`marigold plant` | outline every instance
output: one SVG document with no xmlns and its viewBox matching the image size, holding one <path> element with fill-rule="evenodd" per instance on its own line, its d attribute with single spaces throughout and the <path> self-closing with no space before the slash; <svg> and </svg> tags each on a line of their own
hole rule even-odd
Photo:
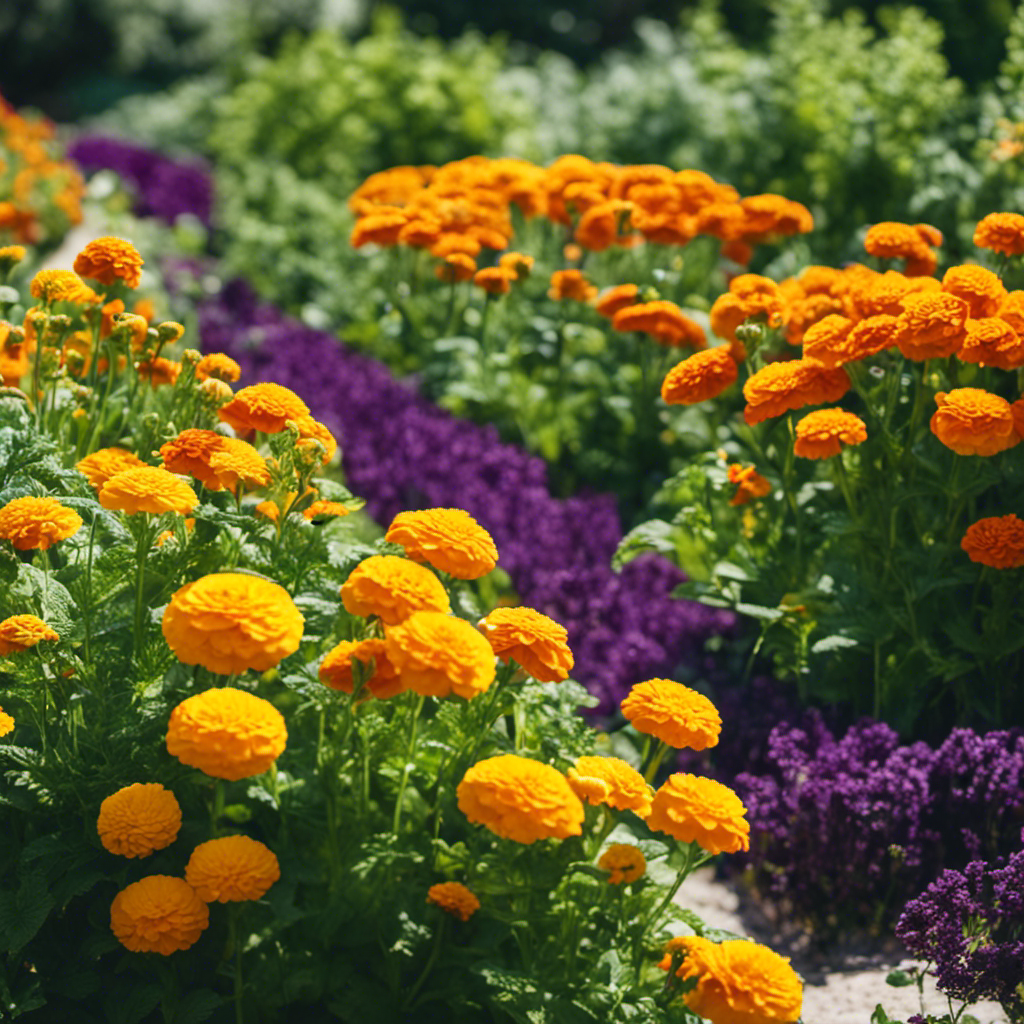
<svg viewBox="0 0 1024 1024">
<path fill-rule="evenodd" d="M 745 817 L 746 809 L 739 797 L 731 789 L 712 779 L 699 777 L 686 773 L 675 773 L 666 780 L 653 796 L 651 811 L 646 820 L 648 827 L 655 831 L 665 832 L 682 842 L 695 842 L 712 854 L 749 849 L 750 826 Z"/>
<path fill-rule="evenodd" d="M 361 562 L 353 571 L 341 589 L 341 597 L 346 610 L 353 615 L 364 617 L 376 615 L 388 626 L 396 625 L 417 611 L 449 612 L 450 606 L 449 597 L 440 581 L 430 570 L 400 557 L 388 555 L 373 555 Z"/>
<path fill-rule="evenodd" d="M 59 639 L 57 632 L 36 616 L 29 614 L 21 614 L 9 617 L 0 622 L 0 655 L 4 656 L 22 652 L 43 641 L 55 641 Z"/>
</svg>

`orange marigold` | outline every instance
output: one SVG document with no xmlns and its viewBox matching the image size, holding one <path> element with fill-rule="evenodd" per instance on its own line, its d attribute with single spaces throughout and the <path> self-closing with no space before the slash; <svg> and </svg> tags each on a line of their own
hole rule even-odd
<svg viewBox="0 0 1024 1024">
<path fill-rule="evenodd" d="M 0 708 L 0 737 L 8 735 L 15 727 L 15 721 L 13 717 Z"/>
<path fill-rule="evenodd" d="M 925 257 L 930 251 L 929 244 L 915 226 L 899 222 L 881 222 L 874 225 L 868 230 L 864 242 L 865 249 L 870 255 L 880 258 L 888 258 Z"/>
<path fill-rule="evenodd" d="M 501 266 L 492 266 L 477 271 L 473 278 L 473 283 L 484 290 L 490 296 L 507 294 L 510 290 L 512 282 L 518 279 L 515 272 Z"/>
<path fill-rule="evenodd" d="M 152 875 L 130 885 L 116 895 L 111 905 L 110 918 L 112 932 L 126 948 L 134 952 L 155 952 L 165 956 L 192 947 L 209 924 L 209 909 L 184 879 L 166 875 Z"/>
<path fill-rule="evenodd" d="M 598 290 L 584 275 L 581 270 L 572 269 L 552 272 L 548 296 L 554 300 L 570 299 L 583 302 L 591 300 L 598 294 Z"/>
<path fill-rule="evenodd" d="M 98 495 L 99 504 L 106 509 L 122 511 L 129 515 L 143 513 L 160 514 L 172 511 L 182 515 L 188 515 L 198 506 L 199 500 L 191 486 L 181 478 L 161 467 L 141 466 L 124 470 L 111 477 L 101 488 Z"/>
<path fill-rule="evenodd" d="M 1024 521 L 1013 513 L 999 517 L 986 517 L 968 526 L 960 546 L 974 562 L 1000 569 L 1024 567 Z"/>
<path fill-rule="evenodd" d="M 146 464 L 134 454 L 118 446 L 99 450 L 76 463 L 75 468 L 85 476 L 92 487 L 98 491 L 110 478 L 127 469 L 144 466 Z"/>
<path fill-rule="evenodd" d="M 609 872 L 608 883 L 614 885 L 631 883 L 640 879 L 646 871 L 646 860 L 640 848 L 631 844 L 615 843 L 608 846 L 598 859 L 597 867 Z"/>
<path fill-rule="evenodd" d="M 480 908 L 480 903 L 477 897 L 463 884 L 456 882 L 446 882 L 432 885 L 428 891 L 426 902 L 437 906 L 447 913 L 465 922 Z"/>
<path fill-rule="evenodd" d="M 350 614 L 366 618 L 375 615 L 387 625 L 395 625 L 418 611 L 433 611 L 447 613 L 450 609 L 450 602 L 444 587 L 435 575 L 424 567 L 397 556 L 387 555 L 373 555 L 358 564 L 342 586 L 340 593 L 344 607 Z"/>
<path fill-rule="evenodd" d="M 166 740 L 168 752 L 185 764 L 198 769 L 212 777 L 235 781 L 265 773 L 284 750 L 288 739 L 284 717 L 271 703 L 246 691 L 233 688 L 212 688 L 189 697 L 176 706 L 170 715 Z"/>
<path fill-rule="evenodd" d="M 989 456 L 1013 447 L 1021 441 L 1021 436 L 1017 433 L 1013 412 L 1009 403 L 1001 397 L 977 388 L 959 388 L 949 392 L 939 392 L 934 396 L 938 407 L 930 422 L 931 430 L 942 443 L 958 454 Z"/>
<path fill-rule="evenodd" d="M 218 416 L 237 431 L 245 432 L 253 430 L 269 433 L 280 433 L 288 420 L 296 421 L 309 414 L 309 409 L 299 396 L 289 389 L 275 383 L 265 382 L 240 389 L 231 401 L 218 410 Z"/>
<path fill-rule="evenodd" d="M 102 802 L 97 821 L 97 830 L 102 844 L 110 853 L 131 858 L 142 858 L 170 845 L 176 840 L 182 823 L 181 809 L 173 793 L 158 783 L 135 783 L 117 791 Z"/>
<path fill-rule="evenodd" d="M 484 637 L 470 623 L 441 612 L 421 611 L 414 613 L 399 624 L 388 627 L 386 633 L 386 655 L 407 687 L 424 696 L 445 697 L 453 694 L 470 699 L 486 691 L 495 680 L 495 655 Z"/>
<path fill-rule="evenodd" d="M 21 614 L 9 617 L 0 622 L 0 656 L 6 656 L 15 653 L 20 653 L 41 642 L 59 640 L 59 634 L 41 619 L 31 614 Z"/>
<path fill-rule="evenodd" d="M 304 619 L 284 587 L 261 577 L 239 572 L 221 572 L 205 576 L 178 589 L 171 598 L 162 620 L 163 635 L 179 660 L 186 664 L 200 665 L 215 673 L 226 675 L 238 674 L 250 669 L 260 672 L 270 669 L 297 650 L 303 634 Z"/>
<path fill-rule="evenodd" d="M 744 301 L 737 296 L 727 292 L 716 299 L 711 308 L 709 315 L 711 329 L 718 337 L 731 342 L 736 342 L 736 328 L 742 324 L 752 314 Z"/>
<path fill-rule="evenodd" d="M 977 225 L 974 233 L 973 240 L 975 246 L 1001 253 L 1006 256 L 1015 256 L 1024 254 L 1024 215 L 1007 212 L 997 212 L 985 216 Z"/>
<path fill-rule="evenodd" d="M 185 870 L 185 880 L 205 903 L 218 902 L 222 903 L 259 900 L 280 877 L 279 863 L 275 854 L 263 843 L 244 835 L 232 835 L 210 840 L 194 848 Z"/>
<path fill-rule="evenodd" d="M 841 362 L 835 365 L 842 365 L 868 358 L 895 344 L 898 327 L 898 316 L 890 314 L 878 314 L 862 320 L 855 324 L 840 346 L 839 351 Z"/>
<path fill-rule="evenodd" d="M 595 310 L 604 317 L 611 318 L 620 310 L 635 304 L 639 301 L 639 287 L 634 284 L 621 284 L 608 289 L 599 296 L 594 304 Z"/>
<path fill-rule="evenodd" d="M 667 833 L 681 842 L 696 842 L 711 854 L 749 850 L 749 825 L 745 818 L 746 808 L 735 792 L 717 781 L 684 773 L 675 773 L 669 777 L 653 796 L 651 811 L 645 822 L 650 829 Z"/>
<path fill-rule="evenodd" d="M 350 510 L 343 504 L 328 500 L 318 499 L 311 504 L 302 514 L 307 521 L 323 520 L 329 518 L 341 518 L 350 514 Z"/>
<path fill-rule="evenodd" d="M 477 267 L 475 260 L 469 255 L 464 253 L 452 253 L 445 256 L 435 269 L 435 274 L 442 282 L 453 283 L 467 280 L 475 274 Z"/>
<path fill-rule="evenodd" d="M 581 756 L 567 772 L 568 782 L 580 799 L 595 805 L 603 803 L 618 810 L 631 810 L 644 819 L 651 810 L 651 789 L 640 773 L 625 761 L 617 757 L 591 756 Z M 600 788 L 591 784 L 595 781 L 601 783 Z"/>
<path fill-rule="evenodd" d="M 827 368 L 816 360 L 803 358 L 768 364 L 751 376 L 745 384 L 743 390 L 747 403 L 744 413 L 745 422 L 752 425 L 807 405 L 816 405 L 839 401 L 851 387 L 849 377 L 842 368 Z"/>
<path fill-rule="evenodd" d="M 966 336 L 957 356 L 961 361 L 1011 370 L 1024 366 L 1024 340 L 1009 322 L 997 316 L 979 319 L 970 319 L 967 323 Z"/>
<path fill-rule="evenodd" d="M 737 485 L 737 490 L 730 500 L 729 505 L 736 507 L 745 505 L 756 499 L 763 497 L 771 493 L 772 487 L 771 483 L 755 470 L 754 466 L 744 467 L 740 464 L 733 464 L 728 467 L 728 479 L 730 483 Z"/>
<path fill-rule="evenodd" d="M 235 360 L 223 353 L 212 353 L 203 357 L 196 366 L 195 371 L 196 380 L 200 382 L 212 378 L 231 383 L 237 382 L 241 375 L 241 368 Z"/>
<path fill-rule="evenodd" d="M 381 246 L 392 246 L 396 244 L 400 233 L 408 219 L 408 214 L 402 210 L 388 209 L 381 207 L 380 211 L 358 218 L 350 235 L 350 245 L 355 249 L 371 243 Z"/>
<path fill-rule="evenodd" d="M 612 326 L 616 331 L 625 332 L 635 331 L 648 334 L 661 344 L 672 347 L 687 346 L 696 349 L 706 348 L 706 337 L 701 326 L 685 315 L 676 304 L 665 300 L 656 300 L 651 302 L 633 304 L 619 310 L 613 317 Z"/>
<path fill-rule="evenodd" d="M 319 669 L 319 680 L 332 689 L 351 694 L 354 690 L 353 661 L 360 663 L 363 667 L 363 677 L 367 689 L 372 696 L 378 699 L 388 699 L 408 689 L 398 671 L 388 658 L 386 640 L 378 638 L 369 638 L 359 641 L 342 641 L 327 653 Z"/>
<path fill-rule="evenodd" d="M 867 439 L 866 425 L 856 414 L 840 409 L 831 408 L 813 411 L 797 422 L 795 430 L 794 454 L 800 457 L 815 459 L 829 458 L 840 454 L 843 445 L 858 445 Z"/>
<path fill-rule="evenodd" d="M 904 309 L 897 319 L 896 344 L 907 359 L 920 360 L 935 358 L 946 358 L 959 350 L 966 335 L 966 326 L 970 311 L 969 303 L 958 296 L 946 292 L 910 294 L 904 302 Z"/>
<path fill-rule="evenodd" d="M 0 509 L 0 539 L 8 539 L 17 550 L 47 550 L 50 546 L 71 536 L 83 525 L 83 520 L 76 511 L 61 504 L 56 498 L 26 496 L 11 500 Z"/>
<path fill-rule="evenodd" d="M 135 366 L 140 379 L 148 380 L 153 388 L 175 384 L 181 372 L 181 363 L 161 357 L 144 359 Z"/>
<path fill-rule="evenodd" d="M 1017 290 L 1009 293 L 1002 302 L 996 316 L 1010 324 L 1018 334 L 1024 335 L 1024 291 Z"/>
<path fill-rule="evenodd" d="M 710 700 L 701 694 L 679 683 L 667 679 L 655 678 L 634 685 L 621 704 L 622 713 L 638 731 L 655 737 L 674 747 L 702 750 L 717 744 L 722 723 L 718 711 Z"/>
<path fill-rule="evenodd" d="M 300 442 L 313 440 L 318 442 L 323 446 L 324 450 L 322 461 L 324 465 L 330 462 L 338 448 L 337 441 L 326 426 L 311 416 L 304 416 L 294 421 L 300 432 Z"/>
<path fill-rule="evenodd" d="M 510 251 L 501 255 L 499 259 L 499 266 L 513 272 L 518 280 L 523 280 L 529 276 L 535 263 L 534 257 L 520 252 Z"/>
<path fill-rule="evenodd" d="M 193 475 L 210 490 L 228 489 L 234 491 L 240 480 L 250 487 L 266 486 L 270 481 L 270 473 L 265 461 L 253 446 L 244 441 L 226 437 L 213 431 L 189 427 L 160 448 L 160 454 L 164 461 L 164 466 L 168 472 Z"/>
<path fill-rule="evenodd" d="M 438 569 L 460 579 L 478 579 L 494 569 L 498 556 L 498 551 L 490 534 L 471 516 L 461 509 L 435 508 L 401 512 L 395 516 L 385 535 L 385 540 L 401 545 L 409 557 L 418 562 L 426 562 Z"/>
<path fill-rule="evenodd" d="M 129 288 L 133 289 L 139 286 L 143 261 L 139 252 L 130 241 L 112 236 L 105 236 L 91 241 L 76 257 L 73 266 L 76 273 L 109 286 L 120 280 Z"/>
<path fill-rule="evenodd" d="M 805 357 L 816 360 L 826 367 L 833 368 L 851 360 L 845 358 L 845 342 L 855 323 L 844 315 L 832 314 L 824 317 L 816 323 L 808 327 L 803 336 L 803 349 Z"/>
<path fill-rule="evenodd" d="M 563 775 L 552 766 L 513 754 L 505 754 L 480 761 L 469 769 L 457 788 L 458 806 L 471 823 L 482 825 L 501 837 L 525 844 L 548 838 L 561 839 L 581 835 L 585 809 Z"/>
<path fill-rule="evenodd" d="M 968 303 L 971 317 L 976 319 L 994 316 L 1007 294 L 1000 278 L 991 271 L 973 264 L 967 264 L 948 268 L 942 280 L 942 290 L 959 297 Z"/>
<path fill-rule="evenodd" d="M 235 492 L 240 483 L 248 487 L 264 487 L 270 483 L 271 476 L 266 461 L 252 445 L 242 440 L 233 438 L 224 438 L 225 443 L 210 455 L 209 467 L 221 484 L 230 491 Z"/>
<path fill-rule="evenodd" d="M 662 399 L 667 404 L 695 404 L 719 396 L 738 379 L 738 367 L 728 348 L 723 346 L 695 353 L 671 369 L 664 379 L 661 390 Z"/>
<path fill-rule="evenodd" d="M 567 642 L 568 634 L 564 627 L 547 616 L 528 607 L 498 607 L 480 621 L 479 626 L 495 654 L 504 662 L 515 661 L 535 679 L 541 682 L 560 682 L 566 679 L 574 664 L 574 659 Z"/>
<path fill-rule="evenodd" d="M 61 269 L 52 268 L 39 271 L 33 278 L 30 284 L 30 295 L 45 304 L 56 302 L 84 303 L 98 299 L 94 291 L 86 285 L 76 273 Z"/>
</svg>

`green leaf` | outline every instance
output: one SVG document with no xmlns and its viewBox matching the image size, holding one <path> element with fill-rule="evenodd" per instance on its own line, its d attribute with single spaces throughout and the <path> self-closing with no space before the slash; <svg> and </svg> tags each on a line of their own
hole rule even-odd
<svg viewBox="0 0 1024 1024">
<path fill-rule="evenodd" d="M 674 527 L 670 523 L 660 520 L 651 520 L 631 530 L 622 540 L 613 556 L 612 567 L 617 571 L 634 558 L 642 554 L 652 551 L 669 556 L 675 555 Z"/>
<path fill-rule="evenodd" d="M 858 641 L 838 634 L 836 634 L 821 639 L 813 644 L 810 649 L 811 653 L 818 654 L 858 646 Z"/>
<path fill-rule="evenodd" d="M 888 973 L 885 980 L 887 985 L 899 988 L 913 985 L 917 982 L 912 975 L 906 971 L 898 969 L 894 969 Z"/>
<path fill-rule="evenodd" d="M 36 870 L 24 877 L 17 892 L 0 891 L 0 939 L 8 952 L 15 953 L 21 949 L 32 939 L 42 926 L 54 905 L 45 876 Z"/>
<path fill-rule="evenodd" d="M 173 1024 L 200 1024 L 210 1018 L 217 1009 L 225 1003 L 224 999 L 211 990 L 207 989 L 197 989 L 187 993 L 179 1003 L 172 1019 Z"/>
<path fill-rule="evenodd" d="M 781 610 L 760 605 L 744 603 L 738 603 L 735 607 L 736 612 L 766 621 L 775 621 L 782 617 L 784 613 Z"/>
</svg>

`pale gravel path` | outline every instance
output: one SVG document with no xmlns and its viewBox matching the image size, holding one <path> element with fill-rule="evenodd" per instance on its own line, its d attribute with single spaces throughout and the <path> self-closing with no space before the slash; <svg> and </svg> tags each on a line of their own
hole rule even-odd
<svg viewBox="0 0 1024 1024">
<path fill-rule="evenodd" d="M 822 965 L 796 953 L 792 954 L 792 964 L 805 980 L 803 1024 L 868 1024 L 876 1004 L 881 1003 L 890 1017 L 905 1020 L 907 1016 L 920 1011 L 916 986 L 895 989 L 885 983 L 886 974 L 896 967 L 910 965 L 913 961 L 894 952 L 881 950 Z M 741 917 L 739 891 L 730 883 L 715 880 L 713 868 L 703 868 L 687 879 L 679 893 L 678 902 L 696 912 L 708 925 L 751 937 L 772 946 L 771 935 L 756 934 L 749 920 Z M 970 1012 L 983 1024 L 1010 1024 L 997 1002 L 978 1003 Z M 925 984 L 925 1010 L 938 1014 L 946 1009 L 946 998 L 931 984 Z"/>
</svg>

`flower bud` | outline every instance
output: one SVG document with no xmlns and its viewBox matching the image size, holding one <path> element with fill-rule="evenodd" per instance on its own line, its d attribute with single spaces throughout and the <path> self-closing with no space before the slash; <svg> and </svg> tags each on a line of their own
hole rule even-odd
<svg viewBox="0 0 1024 1024">
<path fill-rule="evenodd" d="M 228 383 L 212 377 L 199 384 L 198 388 L 204 400 L 214 407 L 219 408 L 232 400 L 234 392 Z"/>
<path fill-rule="evenodd" d="M 197 365 L 201 359 L 201 353 L 195 349 L 190 348 L 183 350 L 181 356 L 181 361 L 183 365 Z"/>
<path fill-rule="evenodd" d="M 182 324 L 172 321 L 165 321 L 157 326 L 156 330 L 158 334 L 161 344 L 172 344 L 176 342 L 183 336 L 185 329 Z"/>
</svg>

